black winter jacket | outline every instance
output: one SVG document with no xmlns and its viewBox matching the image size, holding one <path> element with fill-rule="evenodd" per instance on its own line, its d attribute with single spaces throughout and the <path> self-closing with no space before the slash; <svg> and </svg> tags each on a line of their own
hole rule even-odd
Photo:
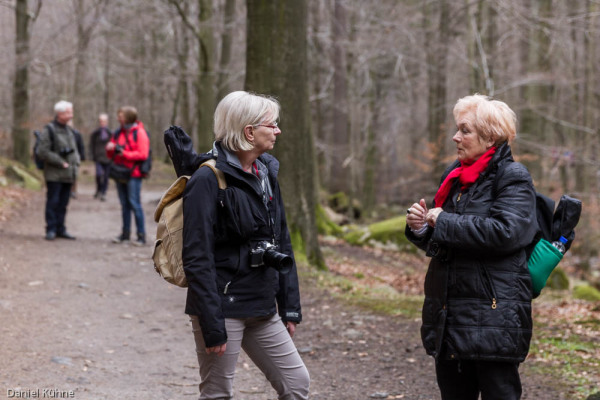
<svg viewBox="0 0 600 400">
<path fill-rule="evenodd" d="M 264 203 L 261 182 L 256 175 L 244 172 L 235 156 L 225 152 L 217 142 L 214 148 L 218 154 L 216 165 L 225 175 L 228 187 L 221 195 L 224 203 L 222 208 L 217 180 L 213 172 L 207 167 L 199 168 L 187 183 L 183 198 L 184 219 L 183 238 L 183 261 L 188 287 L 186 306 L 186 314 L 198 316 L 206 346 L 211 347 L 224 344 L 227 340 L 224 318 L 242 318 L 273 315 L 278 311 L 284 321 L 300 322 L 302 318 L 301 311 L 298 280 L 295 262 L 291 271 L 285 275 L 270 267 L 251 267 L 249 261 L 250 250 L 263 240 L 272 241 L 273 234 L 281 252 L 294 258 L 277 176 L 280 163 L 269 154 L 262 154 L 257 164 L 262 174 L 268 174 L 272 192 Z"/>
<path fill-rule="evenodd" d="M 425 281 L 425 300 L 423 306 L 421 336 L 427 353 L 437 358 L 517 362 L 522 362 L 528 353 L 532 330 L 531 304 L 532 286 L 527 264 L 526 247 L 530 245 L 537 231 L 535 192 L 530 175 L 524 166 L 514 161 L 509 146 L 505 144 L 498 148 L 488 167 L 471 187 L 460 193 L 460 184 L 457 179 L 437 219 L 435 228 L 428 228 L 424 237 L 417 237 L 407 226 L 406 237 L 432 257 Z M 445 171 L 442 180 L 460 164 L 456 161 Z"/>
</svg>

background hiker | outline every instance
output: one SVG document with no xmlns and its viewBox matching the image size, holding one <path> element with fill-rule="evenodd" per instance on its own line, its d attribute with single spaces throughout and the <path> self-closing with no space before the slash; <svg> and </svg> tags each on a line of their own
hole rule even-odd
<svg viewBox="0 0 600 400">
<path fill-rule="evenodd" d="M 122 211 L 122 233 L 112 241 L 118 243 L 129 242 L 131 230 L 131 213 L 134 215 L 137 232 L 137 237 L 133 244 L 141 246 L 146 245 L 144 215 L 141 203 L 141 189 L 143 176 L 139 167 L 141 162 L 147 159 L 149 154 L 149 139 L 142 122 L 138 120 L 137 110 L 130 106 L 125 106 L 118 109 L 117 116 L 120 126 L 106 146 L 107 157 L 114 160 L 114 169 L 120 166 L 130 170 L 126 179 L 115 180 Z"/>
<path fill-rule="evenodd" d="M 72 130 L 75 138 L 76 144 L 77 149 L 80 157 L 80 162 L 85 161 L 85 147 L 83 138 L 81 133 L 76 129 L 72 128 L 72 119 L 68 125 Z M 77 179 L 78 175 L 76 175 L 75 179 L 72 185 L 71 190 L 70 196 L 75 199 L 77 198 Z"/>
<path fill-rule="evenodd" d="M 95 198 L 105 202 L 105 197 L 108 186 L 109 178 L 110 160 L 107 156 L 105 147 L 112 137 L 112 133 L 108 127 L 108 116 L 105 112 L 98 116 L 99 126 L 91 135 L 89 148 L 92 159 L 95 163 L 96 190 L 93 198 Z"/>
<path fill-rule="evenodd" d="M 452 136 L 457 149 L 457 160 L 445 170 L 431 209 L 427 208 L 424 199 L 408 208 L 406 236 L 432 258 L 426 275 L 421 334 L 423 344 L 428 354 L 435 357 L 437 380 L 443 399 L 477 400 L 480 392 L 485 400 L 519 400 L 522 391 L 518 367 L 527 355 L 532 332 L 531 302 L 532 285 L 527 263 L 527 246 L 531 244 L 538 229 L 535 204 L 535 192 L 530 175 L 525 167 L 513 160 L 509 143 L 516 137 L 516 115 L 505 103 L 478 94 L 460 99 L 453 109 L 458 131 Z"/>
<path fill-rule="evenodd" d="M 221 194 L 214 172 L 207 168 L 199 168 L 188 182 L 183 196 L 183 263 L 188 285 L 186 312 L 191 318 L 200 370 L 200 398 L 232 399 L 235 368 L 240 349 L 244 350 L 265 375 L 281 399 L 307 399 L 310 378 L 292 340 L 297 324 L 302 320 L 298 279 L 277 176 L 279 165 L 277 159 L 265 153 L 272 149 L 281 130 L 277 126 L 280 105 L 271 98 L 239 91 L 228 94 L 218 105 L 214 117 L 216 167 L 225 174 L 228 186 Z M 217 200 L 220 195 L 224 195 L 224 209 Z M 281 260 L 283 265 L 269 258 L 269 254 Z M 270 244 L 276 246 L 265 251 Z"/>
<path fill-rule="evenodd" d="M 65 224 L 66 213 L 71 191 L 71 187 L 76 178 L 80 157 L 77 148 L 76 140 L 73 131 L 68 125 L 69 121 L 73 118 L 73 104 L 66 101 L 60 101 L 54 105 L 55 119 L 45 126 L 41 134 L 38 151 L 39 156 L 44 162 L 44 177 L 47 189 L 45 213 L 46 227 L 46 240 L 52 240 L 56 238 L 75 239 L 66 229 Z"/>
</svg>

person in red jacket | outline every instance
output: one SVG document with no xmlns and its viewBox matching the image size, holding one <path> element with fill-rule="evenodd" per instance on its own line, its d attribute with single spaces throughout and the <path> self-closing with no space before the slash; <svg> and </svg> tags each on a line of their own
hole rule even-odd
<svg viewBox="0 0 600 400">
<path fill-rule="evenodd" d="M 114 164 L 124 166 L 131 169 L 130 179 L 115 180 L 122 211 L 122 234 L 113 240 L 114 243 L 123 243 L 130 241 L 131 225 L 131 212 L 134 216 L 137 232 L 137 239 L 133 244 L 141 246 L 146 245 L 144 214 L 141 203 L 141 188 L 143 175 L 140 170 L 140 164 L 149 157 L 149 138 L 142 122 L 138 120 L 137 110 L 130 106 L 124 106 L 118 110 L 117 117 L 121 127 L 116 130 L 111 141 L 106 145 L 107 156 L 112 159 Z"/>
</svg>

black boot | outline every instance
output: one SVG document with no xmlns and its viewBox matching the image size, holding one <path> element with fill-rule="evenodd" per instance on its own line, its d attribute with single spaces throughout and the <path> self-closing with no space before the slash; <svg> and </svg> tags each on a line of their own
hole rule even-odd
<svg viewBox="0 0 600 400">
<path fill-rule="evenodd" d="M 121 235 L 113 239 L 112 240 L 113 243 L 126 243 L 130 241 L 130 232 L 123 232 Z"/>
<path fill-rule="evenodd" d="M 137 239 L 133 244 L 137 246 L 144 246 L 146 245 L 145 234 L 141 233 L 138 233 L 137 235 Z"/>
</svg>

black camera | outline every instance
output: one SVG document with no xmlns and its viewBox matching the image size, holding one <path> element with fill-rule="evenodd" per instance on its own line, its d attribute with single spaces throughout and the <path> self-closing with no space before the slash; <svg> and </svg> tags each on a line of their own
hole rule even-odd
<svg viewBox="0 0 600 400">
<path fill-rule="evenodd" d="M 60 156 L 64 158 L 65 157 L 74 152 L 74 149 L 69 147 L 68 147 L 61 149 L 59 152 Z"/>
<path fill-rule="evenodd" d="M 116 154 L 121 155 L 123 153 L 124 147 L 125 146 L 119 145 L 118 144 L 116 145 L 114 150 Z"/>
<path fill-rule="evenodd" d="M 275 269 L 283 274 L 287 274 L 291 269 L 293 265 L 293 261 L 291 257 L 277 251 L 279 247 L 266 241 L 263 241 L 258 243 L 257 247 L 250 250 L 250 267 L 259 267 L 264 265 Z"/>
</svg>

